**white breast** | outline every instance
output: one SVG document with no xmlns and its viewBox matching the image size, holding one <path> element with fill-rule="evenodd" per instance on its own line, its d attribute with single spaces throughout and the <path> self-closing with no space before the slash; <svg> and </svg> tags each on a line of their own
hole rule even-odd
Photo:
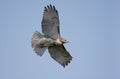
<svg viewBox="0 0 120 79">
<path fill-rule="evenodd" d="M 39 39 L 39 44 L 42 46 L 49 46 L 53 45 L 54 41 L 54 40 L 50 38 L 44 38 L 46 37 Z"/>
</svg>

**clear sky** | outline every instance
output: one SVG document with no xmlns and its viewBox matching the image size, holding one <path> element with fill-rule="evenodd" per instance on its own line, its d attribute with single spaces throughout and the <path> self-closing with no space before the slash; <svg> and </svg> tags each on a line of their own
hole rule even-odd
<svg viewBox="0 0 120 79">
<path fill-rule="evenodd" d="M 0 54 L 1 52 L 0 59 L 0 79 L 120 79 L 120 23 L 120 0 L 64 0 L 10 0 L 0 0 Z M 41 32 L 41 21 L 42 19 L 44 6 L 48 5 L 53 3 L 56 7 L 59 13 L 60 21 L 60 28 L 61 34 L 62 36 L 70 41 L 69 43 L 65 44 L 66 49 L 68 50 L 73 57 L 72 61 L 69 65 L 64 68 L 52 59 L 49 54 L 47 50 L 42 57 L 38 56 L 33 50 L 31 47 L 31 40 L 33 33 L 37 30 Z"/>
</svg>

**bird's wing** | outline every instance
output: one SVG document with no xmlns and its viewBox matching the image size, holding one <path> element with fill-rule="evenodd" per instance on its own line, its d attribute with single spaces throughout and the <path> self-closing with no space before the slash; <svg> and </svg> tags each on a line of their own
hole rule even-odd
<svg viewBox="0 0 120 79">
<path fill-rule="evenodd" d="M 63 45 L 58 45 L 56 46 L 52 46 L 48 47 L 49 52 L 52 58 L 54 59 L 64 67 L 67 65 L 68 65 L 68 62 L 69 64 L 72 59 L 72 57 L 69 53 L 65 48 Z"/>
<path fill-rule="evenodd" d="M 32 48 L 34 48 L 34 50 L 38 55 L 42 56 L 45 51 L 48 47 L 42 47 L 38 44 L 40 44 L 39 40 L 44 37 L 44 36 L 37 31 L 33 34 L 33 35 L 31 43 L 32 44 Z"/>
<path fill-rule="evenodd" d="M 42 21 L 42 32 L 44 33 L 45 37 L 49 37 L 55 39 L 56 39 L 60 36 L 59 23 L 59 16 L 57 11 L 55 7 L 56 6 L 49 5 L 45 7 Z"/>
</svg>

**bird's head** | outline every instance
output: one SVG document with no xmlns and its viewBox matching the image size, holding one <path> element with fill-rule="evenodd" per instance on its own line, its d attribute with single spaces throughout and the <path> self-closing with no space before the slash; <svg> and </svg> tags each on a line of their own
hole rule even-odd
<svg viewBox="0 0 120 79">
<path fill-rule="evenodd" d="M 63 38 L 59 38 L 58 40 L 57 38 L 57 42 L 60 44 L 68 43 L 69 41 Z"/>
</svg>

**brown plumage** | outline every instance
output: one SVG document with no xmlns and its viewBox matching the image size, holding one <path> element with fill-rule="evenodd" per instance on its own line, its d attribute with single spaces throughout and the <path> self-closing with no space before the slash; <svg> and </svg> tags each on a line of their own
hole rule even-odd
<svg viewBox="0 0 120 79">
<path fill-rule="evenodd" d="M 34 34 L 32 40 L 32 46 L 37 54 L 41 56 L 42 56 L 42 55 L 48 47 L 48 51 L 49 51 L 51 57 L 64 67 L 69 64 L 72 59 L 72 57 L 69 53 L 65 48 L 63 44 L 68 42 L 68 41 L 61 37 L 60 32 L 59 26 L 60 26 L 58 11 L 56 10 L 55 6 L 49 5 L 47 5 L 44 10 L 44 12 L 42 20 L 42 31 L 44 35 L 40 34 L 37 30 Z"/>
</svg>

